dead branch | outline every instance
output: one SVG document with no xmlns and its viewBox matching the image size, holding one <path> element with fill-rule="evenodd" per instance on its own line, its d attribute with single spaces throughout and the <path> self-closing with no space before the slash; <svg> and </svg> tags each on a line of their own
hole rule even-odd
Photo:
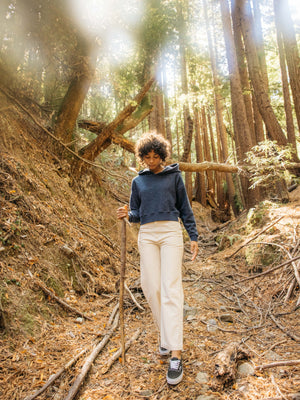
<svg viewBox="0 0 300 400">
<path fill-rule="evenodd" d="M 283 340 L 279 342 L 275 343 L 269 348 L 263 352 L 260 356 L 261 357 L 262 357 L 268 352 L 271 350 L 272 350 L 276 347 L 281 344 L 286 343 L 287 339 Z"/>
<path fill-rule="evenodd" d="M 231 382 L 235 380 L 237 375 L 237 362 L 242 359 L 248 359 L 249 357 L 248 353 L 243 349 L 241 348 L 240 344 L 236 342 L 232 342 L 227 345 L 222 351 L 217 354 L 215 361 L 215 372 L 216 382 L 217 386 L 222 385 L 222 387 Z"/>
<path fill-rule="evenodd" d="M 106 140 L 110 137 L 116 128 L 127 118 L 134 112 L 152 85 L 156 78 L 153 77 L 148 80 L 144 86 L 131 102 L 127 105 L 124 108 L 116 117 L 113 121 L 103 128 L 101 134 L 86 146 L 81 154 L 84 158 L 93 162 L 101 150 L 101 148 Z"/>
<path fill-rule="evenodd" d="M 269 314 L 269 315 L 272 320 L 279 329 L 292 339 L 296 341 L 300 341 L 300 337 L 297 337 L 299 336 L 293 334 L 289 331 L 276 320 L 274 316 L 270 313 Z"/>
<path fill-rule="evenodd" d="M 281 396 L 283 400 L 288 400 L 288 398 L 283 394 L 275 380 L 274 376 L 273 375 L 272 373 L 271 375 L 271 379 L 272 383 L 276 389 L 279 395 Z"/>
<path fill-rule="evenodd" d="M 91 318 L 87 316 L 83 313 L 75 308 L 66 303 L 66 302 L 55 295 L 52 290 L 46 287 L 43 283 L 33 276 L 31 272 L 29 270 L 28 272 L 31 278 L 38 287 L 45 293 L 53 299 L 58 303 L 68 310 L 76 314 L 81 316 L 86 319 L 92 321 L 92 318 Z"/>
<path fill-rule="evenodd" d="M 104 368 L 103 366 L 101 373 L 103 374 L 107 373 L 110 368 L 113 364 L 122 354 L 122 348 L 121 348 L 116 352 L 115 352 L 108 362 Z M 126 352 L 128 349 L 135 340 L 137 340 L 137 339 L 141 333 L 141 331 L 139 328 L 132 337 L 126 342 L 125 347 Z M 67 400 L 69 399 L 64 399 Z"/>
<path fill-rule="evenodd" d="M 108 333 L 105 335 L 101 341 L 94 349 L 87 358 L 83 366 L 82 367 L 81 371 L 75 380 L 72 386 L 64 400 L 73 400 L 76 395 L 78 391 L 90 369 L 94 361 L 98 355 L 99 353 L 104 347 L 107 343 L 110 337 L 118 325 L 119 316 L 118 313 L 115 317 L 115 318 L 114 322 Z"/>
<path fill-rule="evenodd" d="M 43 386 L 43 387 L 36 391 L 33 395 L 28 396 L 23 400 L 32 400 L 39 396 L 41 394 L 52 384 L 67 370 L 74 364 L 76 363 L 78 359 L 88 351 L 88 347 L 84 349 L 73 358 L 65 365 L 55 374 L 51 376 L 48 380 Z"/>
<path fill-rule="evenodd" d="M 222 287 L 225 288 L 233 285 L 237 285 L 243 282 L 250 280 L 255 279 L 262 276 L 266 275 L 279 269 L 289 264 L 293 261 L 300 259 L 300 255 L 296 257 L 295 257 L 292 259 L 288 260 L 281 264 L 264 272 L 260 273 L 250 277 L 245 278 L 236 282 L 233 282 L 232 284 L 224 286 Z"/>
<path fill-rule="evenodd" d="M 249 239 L 234 252 L 226 258 L 228 258 L 228 259 L 232 257 L 240 251 L 241 249 L 254 240 L 263 233 L 268 230 L 277 223 L 284 217 L 282 216 L 281 216 L 271 224 L 259 231 L 254 237 Z"/>
<path fill-rule="evenodd" d="M 67 370 L 74 364 L 76 363 L 79 358 L 83 355 L 90 349 L 90 345 L 81 351 L 74 357 L 55 374 L 51 376 L 47 382 L 43 385 L 43 387 L 36 391 L 33 395 L 28 396 L 23 400 L 32 400 L 39 396 L 41 394 L 53 383 Z M 118 303 L 113 310 L 110 316 L 109 320 L 107 324 L 108 327 L 111 326 L 112 322 L 115 317 L 116 313 L 118 309 Z"/>
<path fill-rule="evenodd" d="M 300 360 L 281 360 L 283 361 L 278 361 L 271 363 L 267 364 L 259 365 L 255 367 L 255 370 L 259 370 L 271 368 L 283 366 L 291 366 L 298 365 L 300 364 Z"/>
<path fill-rule="evenodd" d="M 126 283 L 124 285 L 125 289 L 129 294 L 135 305 L 142 311 L 146 310 L 137 302 L 137 301 L 132 293 L 128 287 Z"/>
</svg>

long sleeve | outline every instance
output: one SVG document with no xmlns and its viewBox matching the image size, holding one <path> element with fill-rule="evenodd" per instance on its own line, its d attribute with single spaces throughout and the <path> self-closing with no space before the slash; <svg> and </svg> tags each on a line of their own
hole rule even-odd
<svg viewBox="0 0 300 400">
<path fill-rule="evenodd" d="M 130 222 L 136 223 L 140 222 L 139 207 L 140 209 L 140 198 L 137 186 L 135 180 L 132 181 L 130 200 L 130 204 L 129 219 Z"/>
<path fill-rule="evenodd" d="M 186 191 L 182 176 L 178 174 L 176 182 L 176 207 L 180 213 L 180 217 L 186 230 L 190 237 L 191 241 L 197 241 L 198 237 L 198 233 L 194 216 L 188 197 Z"/>
</svg>

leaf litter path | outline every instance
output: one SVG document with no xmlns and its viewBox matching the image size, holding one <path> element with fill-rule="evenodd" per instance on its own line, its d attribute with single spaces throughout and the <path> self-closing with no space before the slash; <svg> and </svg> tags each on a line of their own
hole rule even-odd
<svg viewBox="0 0 300 400">
<path fill-rule="evenodd" d="M 126 353 L 126 366 L 117 361 L 103 374 L 109 360 L 120 347 L 121 340 L 118 329 L 95 361 L 77 396 L 76 400 L 147 399 L 208 399 L 292 399 L 291 395 L 300 391 L 299 365 L 255 371 L 254 375 L 239 376 L 225 387 L 217 387 L 214 383 L 215 357 L 228 343 L 239 342 L 250 355 L 249 364 L 259 365 L 281 360 L 300 359 L 299 343 L 291 338 L 288 332 L 300 337 L 299 320 L 299 308 L 294 310 L 299 290 L 295 290 L 295 294 L 287 305 L 282 301 L 287 288 L 282 283 L 290 279 L 291 268 L 280 269 L 272 274 L 234 285 L 249 275 L 249 267 L 245 262 L 244 249 L 231 258 L 227 258 L 239 248 L 241 240 L 219 252 L 216 240 L 221 231 L 214 232 L 209 222 L 199 222 L 200 232 L 200 253 L 195 263 L 190 263 L 188 247 L 185 256 L 183 274 L 185 297 L 184 341 L 184 380 L 174 388 L 166 384 L 166 372 L 169 360 L 158 355 L 158 336 L 148 307 L 137 285 L 132 285 L 139 273 L 127 263 L 127 282 L 137 300 L 146 310 L 140 311 L 127 294 L 125 301 L 125 323 L 126 339 L 131 338 L 138 329 L 142 332 Z M 41 320 L 41 340 L 26 340 L 14 353 L 7 347 L 3 348 L 2 357 L 10 361 L 5 367 L 7 372 L 4 384 L 7 390 L 3 396 L 5 400 L 22 399 L 38 390 L 50 376 L 60 370 L 69 360 L 92 343 L 97 336 L 101 338 L 106 332 L 106 325 L 112 310 L 118 302 L 118 295 L 74 297 L 70 293 L 68 301 L 91 317 L 93 321 L 80 321 L 76 316 L 53 314 L 53 320 L 51 324 Z M 264 235 L 263 240 L 274 240 L 283 233 L 288 248 L 295 247 L 295 239 L 299 238 L 300 220 L 300 209 L 298 201 L 297 206 L 291 205 L 273 210 L 269 220 L 273 221 L 285 215 L 272 229 L 270 236 Z M 37 399 L 64 400 L 72 384 L 80 372 L 86 356 L 84 356 Z M 230 230 L 226 226 L 221 236 L 232 238 L 240 228 L 233 222 Z M 270 315 L 274 317 L 279 326 L 275 324 Z M 214 323 L 209 325 L 211 319 Z"/>
<path fill-rule="evenodd" d="M 284 275 L 282 270 L 271 274 L 236 285 L 234 283 L 249 275 L 249 267 L 245 265 L 245 257 L 239 253 L 233 258 L 227 257 L 235 252 L 238 246 L 232 247 L 218 253 L 215 241 L 215 235 L 206 231 L 197 261 L 193 263 L 188 261 L 188 251 L 184 263 L 183 276 L 185 297 L 184 342 L 184 380 L 178 385 L 173 387 L 166 384 L 166 372 L 169 360 L 158 355 L 158 336 L 146 303 L 141 301 L 145 311 L 141 312 L 129 306 L 126 311 L 126 337 L 130 338 L 137 329 L 142 329 L 142 333 L 127 353 L 125 367 L 118 362 L 105 374 L 101 373 L 108 357 L 119 346 L 120 340 L 118 335 L 114 338 L 116 348 L 113 343 L 108 350 L 108 356 L 99 356 L 95 363 L 88 380 L 78 396 L 79 400 L 114 399 L 201 399 L 300 399 L 300 365 L 285 366 L 253 371 L 255 366 L 283 360 L 300 359 L 300 345 L 288 334 L 300 338 L 299 309 L 294 310 L 295 298 L 287 304 L 283 304 L 283 285 Z M 237 379 L 222 387 L 214 385 L 215 357 L 227 344 L 238 342 L 249 355 L 248 365 L 253 366 L 251 374 L 237 374 Z M 287 242 L 289 235 L 292 241 L 299 235 L 300 223 L 300 208 L 298 202 L 296 206 L 289 206 L 285 209 L 272 211 L 271 220 L 281 217 L 280 222 L 272 231 L 272 241 L 279 231 L 284 231 Z M 275 322 L 282 321 L 277 326 L 270 317 L 276 315 Z"/>
</svg>

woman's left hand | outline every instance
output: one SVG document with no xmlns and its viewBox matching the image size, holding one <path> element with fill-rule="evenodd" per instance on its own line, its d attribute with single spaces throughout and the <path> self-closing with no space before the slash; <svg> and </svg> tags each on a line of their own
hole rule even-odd
<svg viewBox="0 0 300 400">
<path fill-rule="evenodd" d="M 194 261 L 198 253 L 198 242 L 196 241 L 191 241 L 191 249 L 192 257 L 192 261 Z"/>
</svg>

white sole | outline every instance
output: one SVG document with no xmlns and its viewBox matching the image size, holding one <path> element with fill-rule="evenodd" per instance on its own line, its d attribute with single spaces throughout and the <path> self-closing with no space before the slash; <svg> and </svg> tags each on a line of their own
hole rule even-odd
<svg viewBox="0 0 300 400">
<path fill-rule="evenodd" d="M 167 378 L 167 383 L 171 385 L 175 385 L 181 382 L 183 378 L 183 371 L 182 373 L 178 378 L 174 379 L 168 378 L 168 375 Z"/>
</svg>

